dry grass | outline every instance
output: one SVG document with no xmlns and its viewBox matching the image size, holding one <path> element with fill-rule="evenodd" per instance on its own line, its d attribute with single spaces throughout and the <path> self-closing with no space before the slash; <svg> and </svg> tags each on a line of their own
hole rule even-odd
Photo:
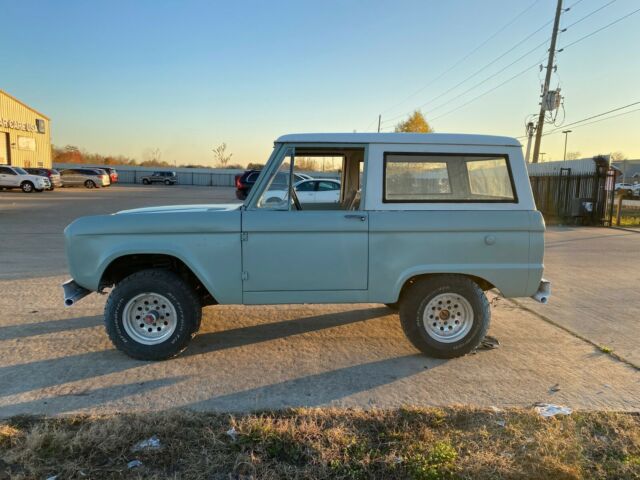
<svg viewBox="0 0 640 480">
<path fill-rule="evenodd" d="M 46 478 L 57 473 L 58 479 L 81 478 L 152 478 L 262 479 L 329 478 L 351 479 L 370 478 L 390 479 L 505 478 L 568 479 L 591 478 L 640 479 L 640 414 L 579 412 L 567 417 L 543 419 L 531 410 L 494 411 L 465 408 L 429 409 L 405 408 L 396 410 L 364 411 L 320 409 L 305 409 L 242 415 L 207 414 L 182 411 L 136 415 L 48 418 L 16 417 L 0 422 L 0 478 Z M 162 442 L 162 449 L 132 453 L 131 448 L 135 443 L 156 434 Z M 141 459 L 143 466 L 129 470 L 126 462 Z M 232 426 L 237 433 L 235 439 L 226 433 Z"/>
</svg>

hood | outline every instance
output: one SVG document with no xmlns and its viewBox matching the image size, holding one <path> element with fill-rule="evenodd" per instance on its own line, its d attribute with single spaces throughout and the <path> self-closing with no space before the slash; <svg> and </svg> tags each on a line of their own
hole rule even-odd
<svg viewBox="0 0 640 480">
<path fill-rule="evenodd" d="M 238 203 L 232 204 L 207 204 L 185 205 L 158 206 L 124 210 L 115 213 L 117 215 L 144 214 L 181 213 L 211 212 L 214 211 L 231 211 L 239 209 L 243 204 Z"/>
</svg>

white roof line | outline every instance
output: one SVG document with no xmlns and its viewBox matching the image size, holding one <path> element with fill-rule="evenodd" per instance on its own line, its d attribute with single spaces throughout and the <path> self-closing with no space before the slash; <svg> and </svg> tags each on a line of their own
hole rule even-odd
<svg viewBox="0 0 640 480">
<path fill-rule="evenodd" d="M 304 133 L 302 134 L 290 134 L 279 137 L 275 142 L 282 143 L 286 142 L 295 143 L 350 143 L 373 144 L 420 144 L 443 145 L 484 145 L 521 147 L 520 141 L 512 137 L 500 136 L 444 133 L 432 133 L 428 134 L 416 133 Z"/>
</svg>

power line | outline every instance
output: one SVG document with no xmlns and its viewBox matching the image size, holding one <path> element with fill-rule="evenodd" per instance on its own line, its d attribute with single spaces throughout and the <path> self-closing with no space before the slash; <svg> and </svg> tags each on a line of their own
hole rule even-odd
<svg viewBox="0 0 640 480">
<path fill-rule="evenodd" d="M 602 27 L 564 46 L 558 51 L 560 52 L 602 31 L 614 25 L 635 14 L 640 12 L 640 8 L 625 15 Z"/>
<path fill-rule="evenodd" d="M 600 7 L 586 15 L 582 17 L 576 21 L 565 27 L 564 27 L 563 31 L 574 26 L 575 25 L 590 17 L 596 13 L 602 10 L 612 4 L 616 2 L 618 0 L 611 0 L 610 2 Z M 566 12 L 568 9 L 564 11 Z"/>
<path fill-rule="evenodd" d="M 466 106 L 484 96 L 492 92 L 515 79 L 522 75 L 533 68 L 539 65 L 538 61 L 534 64 L 529 66 L 515 75 L 494 87 L 473 98 L 465 103 L 447 112 L 432 119 L 432 120 L 436 120 L 443 117 L 448 115 Z"/>
<path fill-rule="evenodd" d="M 468 93 L 483 84 L 500 74 L 513 65 L 537 50 L 543 45 L 547 43 L 549 39 L 545 39 L 545 40 L 512 62 L 493 74 L 481 81 L 477 83 L 473 86 L 449 100 L 437 106 L 430 109 L 430 113 L 443 107 L 447 105 Z M 536 65 L 540 62 L 536 62 L 535 66 Z"/>
<path fill-rule="evenodd" d="M 392 110 L 423 91 L 434 83 L 439 80 L 483 47 L 490 41 L 520 18 L 537 4 L 541 0 L 535 0 L 535 1 L 500 28 L 479 45 L 472 50 L 439 75 L 430 81 L 425 85 L 401 101 L 388 108 L 382 112 L 383 114 Z"/>
<path fill-rule="evenodd" d="M 629 111 L 620 113 L 609 117 L 603 118 L 579 125 L 573 127 L 574 129 L 590 125 L 615 118 L 626 115 L 636 112 L 640 111 L 640 107 Z M 544 135 L 549 135 L 558 133 L 565 127 L 561 127 L 550 132 Z"/>
<path fill-rule="evenodd" d="M 549 25 L 554 20 L 550 20 L 518 42 L 506 51 L 482 67 L 478 70 L 455 85 L 451 87 L 439 95 L 422 104 L 417 107 L 419 109 L 435 101 L 454 90 L 479 74 L 498 61 L 503 58 L 532 37 L 539 32 L 545 27 Z M 400 118 L 414 110 L 405 112 L 385 120 L 381 123 L 388 123 Z M 548 42 L 547 38 L 544 43 Z"/>
<path fill-rule="evenodd" d="M 561 129 L 565 129 L 565 128 L 574 126 L 581 123 L 612 113 L 631 107 L 636 105 L 640 105 L 640 101 L 638 101 L 619 107 L 594 115 L 585 118 L 562 126 L 547 133 L 545 135 L 551 134 Z M 629 113 L 628 111 L 624 113 Z M 612 116 L 608 118 L 613 118 Z M 577 126 L 574 128 L 578 128 Z"/>
</svg>

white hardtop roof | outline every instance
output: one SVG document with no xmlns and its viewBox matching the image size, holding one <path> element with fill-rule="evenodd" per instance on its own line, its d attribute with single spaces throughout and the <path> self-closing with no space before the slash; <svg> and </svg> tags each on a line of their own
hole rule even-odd
<svg viewBox="0 0 640 480">
<path fill-rule="evenodd" d="M 501 146 L 510 146 L 521 147 L 520 143 L 516 138 L 501 136 L 443 133 L 431 133 L 427 134 L 419 133 L 304 133 L 283 135 L 276 140 L 277 143 L 348 143 L 361 144 L 431 144 L 454 145 L 478 145 Z"/>
</svg>

